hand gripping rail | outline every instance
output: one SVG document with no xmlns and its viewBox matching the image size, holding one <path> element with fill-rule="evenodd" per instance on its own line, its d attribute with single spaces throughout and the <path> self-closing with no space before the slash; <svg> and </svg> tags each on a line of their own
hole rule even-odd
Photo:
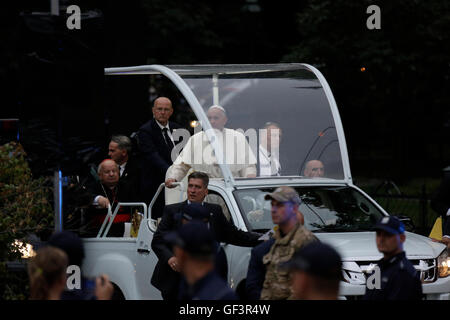
<svg viewBox="0 0 450 320">
<path fill-rule="evenodd" d="M 156 231 L 157 227 L 157 220 L 151 219 L 151 213 L 153 206 L 157 199 L 159 195 L 165 187 L 165 182 L 161 183 L 157 190 L 148 207 L 148 213 L 149 215 L 145 217 L 148 218 L 148 225 L 150 229 L 154 232 Z M 184 190 L 182 184 L 179 182 L 173 182 L 172 185 L 181 187 L 180 188 L 180 202 L 182 202 L 183 198 L 183 194 Z"/>
<path fill-rule="evenodd" d="M 115 218 L 120 207 L 130 207 L 139 206 L 143 207 L 144 211 L 144 217 L 147 217 L 147 204 L 146 204 L 142 202 L 119 202 L 116 207 L 113 214 L 112 211 L 111 205 L 108 205 L 108 212 L 106 216 L 98 233 L 96 238 L 99 238 L 106 237 Z"/>
</svg>

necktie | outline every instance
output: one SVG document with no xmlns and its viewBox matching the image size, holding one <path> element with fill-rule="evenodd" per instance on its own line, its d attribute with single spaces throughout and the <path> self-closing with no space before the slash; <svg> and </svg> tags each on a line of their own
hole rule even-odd
<svg viewBox="0 0 450 320">
<path fill-rule="evenodd" d="M 174 145 L 168 134 L 168 128 L 166 127 L 162 129 L 164 138 L 167 146 L 169 148 L 169 152 L 171 152 L 174 146 Z"/>
</svg>

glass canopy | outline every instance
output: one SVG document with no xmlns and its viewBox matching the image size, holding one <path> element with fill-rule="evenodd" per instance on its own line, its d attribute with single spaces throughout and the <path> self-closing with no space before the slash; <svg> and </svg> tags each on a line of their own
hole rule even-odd
<svg viewBox="0 0 450 320">
<path fill-rule="evenodd" d="M 300 64 L 273 64 L 271 65 L 183 65 L 161 66 L 157 65 L 106 69 L 106 75 L 149 75 L 154 87 L 161 81 L 160 74 L 166 76 L 178 89 L 184 99 L 183 107 L 176 109 L 174 116 L 179 118 L 184 114 L 181 125 L 190 136 L 185 135 L 172 154 L 173 162 L 180 163 L 187 159 L 186 154 L 190 152 L 192 169 L 208 171 L 209 164 L 218 168 L 211 177 L 228 177 L 232 175 L 233 179 L 261 177 L 293 177 L 325 179 L 351 180 L 344 135 L 337 108 L 328 85 L 320 72 L 311 66 Z M 202 140 L 194 139 L 193 134 L 200 134 L 203 128 L 204 140 L 212 146 L 206 153 L 213 156 L 205 156 L 204 147 L 199 153 L 196 147 Z M 225 121 L 220 115 L 225 115 Z"/>
<path fill-rule="evenodd" d="M 339 140 L 331 108 L 321 83 L 314 73 L 300 65 L 270 65 L 244 66 L 197 66 L 189 68 L 180 66 L 173 66 L 173 70 L 180 74 L 195 95 L 206 114 L 211 106 L 218 105 L 224 109 L 227 117 L 225 128 L 240 130 L 244 133 L 257 160 L 256 170 L 258 176 L 285 176 L 324 177 L 336 179 L 344 179 L 344 173 Z"/>
</svg>

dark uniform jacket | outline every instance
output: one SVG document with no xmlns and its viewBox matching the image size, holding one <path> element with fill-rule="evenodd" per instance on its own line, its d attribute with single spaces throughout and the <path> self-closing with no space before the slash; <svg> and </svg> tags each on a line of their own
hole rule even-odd
<svg viewBox="0 0 450 320">
<path fill-rule="evenodd" d="M 141 189 L 141 178 L 142 174 L 141 165 L 138 160 L 132 157 L 129 157 L 124 171 L 120 177 L 120 183 L 127 186 L 125 187 L 132 190 L 136 193 L 136 199 L 141 201 L 140 187 Z"/>
<path fill-rule="evenodd" d="M 170 151 L 164 139 L 161 128 L 160 128 L 155 119 L 151 119 L 140 128 L 138 132 L 138 143 L 142 161 L 142 169 L 141 188 L 144 200 L 147 204 L 151 201 L 159 185 L 164 182 L 167 169 L 172 165 L 172 161 Z M 153 219 L 161 217 L 164 206 L 164 192 L 155 204 L 152 214 Z M 169 121 L 169 127 L 172 134 L 175 129 L 182 128 L 177 123 Z"/>
<path fill-rule="evenodd" d="M 168 264 L 168 260 L 173 256 L 172 246 L 164 240 L 164 236 L 170 232 L 178 229 L 181 225 L 181 213 L 183 206 L 187 204 L 187 200 L 183 202 L 170 205 L 165 207 L 163 216 L 154 235 L 152 242 L 152 248 L 159 259 L 156 265 L 152 276 L 151 283 L 163 293 L 169 295 L 179 288 L 180 274 L 172 270 Z M 218 242 L 223 242 L 239 246 L 250 247 L 257 245 L 259 241 L 260 234 L 242 231 L 238 229 L 226 219 L 219 205 L 204 202 L 203 205 L 211 212 L 210 221 L 210 227 Z"/>
<path fill-rule="evenodd" d="M 366 300 L 422 300 L 422 287 L 419 274 L 411 263 L 406 257 L 405 252 L 402 252 L 389 259 L 381 259 L 378 263 L 381 273 L 381 289 L 371 289 L 366 288 L 366 293 L 363 299 Z"/>
<path fill-rule="evenodd" d="M 231 290 L 227 283 L 218 275 L 213 271 L 212 271 L 196 282 L 194 285 L 190 286 L 183 278 L 180 285 L 180 290 L 178 296 L 178 300 L 237 300 L 237 297 L 233 290 Z"/>
<path fill-rule="evenodd" d="M 252 249 L 249 264 L 246 280 L 246 298 L 250 300 L 259 300 L 263 286 L 266 271 L 266 267 L 263 262 L 263 258 L 269 251 L 275 240 L 274 238 L 270 238 L 270 239 L 258 245 Z"/>
</svg>

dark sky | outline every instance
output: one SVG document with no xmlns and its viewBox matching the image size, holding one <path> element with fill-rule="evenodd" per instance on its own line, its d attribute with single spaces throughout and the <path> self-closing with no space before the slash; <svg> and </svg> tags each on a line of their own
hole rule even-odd
<svg viewBox="0 0 450 320">
<path fill-rule="evenodd" d="M 62 15 L 59 19 L 37 19 L 28 13 L 49 11 L 49 1 L 29 1 L 2 3 L 1 17 L 0 76 L 4 83 L 0 118 L 17 117 L 21 119 L 22 137 L 32 150 L 41 152 L 30 137 L 43 130 L 54 140 L 52 147 L 67 149 L 64 154 L 72 154 L 85 145 L 102 146 L 116 130 L 130 134 L 149 116 L 148 81 L 133 81 L 126 87 L 119 87 L 103 78 L 104 66 L 126 66 L 150 63 L 167 64 L 242 63 L 276 63 L 286 59 L 296 46 L 316 44 L 317 48 L 339 36 L 339 30 L 344 30 L 355 23 L 362 24 L 367 15 L 355 6 L 333 7 L 333 11 L 322 10 L 316 18 L 313 10 L 310 17 L 316 21 L 322 16 L 338 23 L 322 30 L 308 29 L 311 33 L 317 32 L 314 39 L 308 39 L 299 26 L 298 16 L 307 9 L 307 1 L 212 1 L 146 0 L 121 2 L 111 1 L 70 1 L 70 4 L 78 4 L 84 13 L 91 11 L 92 18 L 82 20 L 82 31 L 70 32 L 65 27 L 66 16 Z M 448 84 L 448 70 L 446 82 L 432 82 L 432 72 L 429 80 L 417 79 L 417 89 L 411 76 L 387 77 L 369 65 L 365 75 L 351 70 L 359 70 L 358 57 L 327 55 L 325 51 L 321 62 L 319 53 L 307 61 L 291 61 L 316 64 L 328 80 L 338 103 L 343 121 L 354 175 L 368 176 L 383 174 L 403 179 L 413 176 L 440 176 L 442 167 L 450 164 L 449 139 L 449 113 L 445 111 L 445 88 Z M 404 56 L 392 54 L 381 57 L 384 42 L 387 38 L 402 55 L 407 56 L 400 66 L 410 66 L 407 61 L 420 62 L 441 47 L 432 45 L 438 40 L 430 38 L 424 42 L 415 36 L 421 32 L 420 20 L 435 21 L 437 25 L 424 25 L 437 30 L 445 27 L 441 20 L 410 10 L 397 10 L 386 2 L 380 2 L 382 7 L 393 14 L 384 16 L 386 25 L 392 20 L 396 26 L 391 33 L 387 32 L 379 38 L 380 48 L 366 54 L 367 61 L 376 61 L 379 54 L 382 65 L 394 65 Z M 420 102 L 408 100 L 409 89 L 419 91 Z M 357 20 L 347 19 L 344 10 L 358 10 Z M 438 59 L 449 62 L 446 46 Z M 434 99 L 430 106 L 427 98 L 432 94 Z M 438 64 L 429 68 L 450 68 Z"/>
</svg>

